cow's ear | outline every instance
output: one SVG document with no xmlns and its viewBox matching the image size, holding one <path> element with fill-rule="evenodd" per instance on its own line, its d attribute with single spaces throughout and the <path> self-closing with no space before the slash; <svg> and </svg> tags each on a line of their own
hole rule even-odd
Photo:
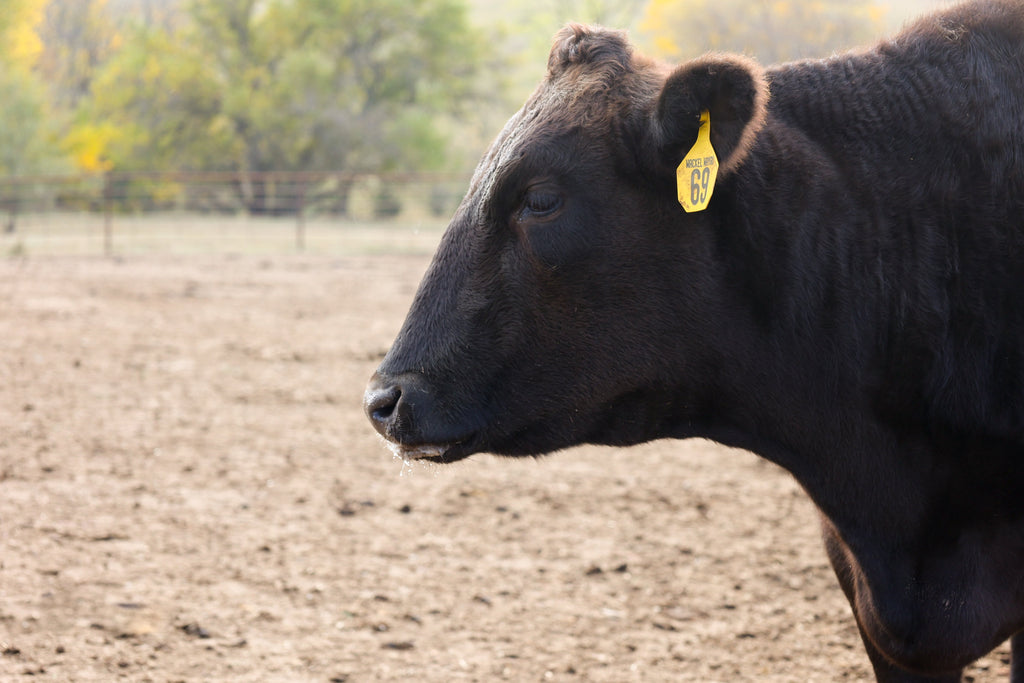
<svg viewBox="0 0 1024 683">
<path fill-rule="evenodd" d="M 742 163 L 764 121 L 768 96 L 768 87 L 762 68 L 751 60 L 736 55 L 708 55 L 679 66 L 669 75 L 657 100 L 655 114 L 655 134 L 663 161 L 677 165 L 696 140 L 702 111 L 710 111 L 710 140 L 719 160 L 721 174 L 728 174 Z"/>
</svg>

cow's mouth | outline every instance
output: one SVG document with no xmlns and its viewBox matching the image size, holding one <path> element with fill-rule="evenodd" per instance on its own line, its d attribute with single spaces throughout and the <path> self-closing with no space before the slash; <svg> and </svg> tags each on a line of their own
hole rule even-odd
<svg viewBox="0 0 1024 683">
<path fill-rule="evenodd" d="M 419 461 L 441 464 L 452 463 L 463 459 L 471 454 L 471 450 L 463 447 L 463 443 L 458 442 L 449 444 L 430 444 L 408 445 L 398 443 L 385 439 L 383 440 L 394 456 L 408 462 Z"/>
<path fill-rule="evenodd" d="M 447 445 L 422 445 L 413 447 L 399 446 L 395 449 L 403 458 L 411 460 L 435 460 L 443 457 L 450 447 Z"/>
</svg>

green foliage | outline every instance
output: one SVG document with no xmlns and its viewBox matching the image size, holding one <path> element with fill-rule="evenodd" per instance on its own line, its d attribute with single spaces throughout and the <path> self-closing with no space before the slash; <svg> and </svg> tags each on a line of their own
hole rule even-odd
<svg viewBox="0 0 1024 683">
<path fill-rule="evenodd" d="M 124 46 L 96 76 L 93 87 L 94 95 L 82 113 L 84 123 L 102 122 L 117 132 L 107 141 L 106 157 L 114 169 L 174 168 L 193 163 L 198 168 L 207 168 L 235 150 L 229 131 L 218 119 L 225 95 L 210 76 L 201 53 L 162 30 L 139 27 L 126 39 Z"/>
<path fill-rule="evenodd" d="M 0 175 L 20 175 L 39 171 L 45 158 L 45 137 L 46 102 L 44 88 L 30 70 L 41 49 L 41 44 L 35 30 L 42 14 L 43 0 L 0 0 L 0 114 Z"/>
<path fill-rule="evenodd" d="M 46 172 L 60 168 L 59 155 L 53 147 L 53 135 L 47 110 L 44 85 L 29 72 L 16 68 L 0 69 L 0 101 L 3 105 L 0 109 L 0 175 L 16 176 Z"/>
<path fill-rule="evenodd" d="M 264 0 L 193 1 L 188 8 L 190 20 L 178 29 L 140 28 L 126 38 L 124 46 L 96 79 L 93 119 L 115 122 L 124 135 L 109 147 L 116 168 L 160 167 L 249 171 L 330 169 L 368 171 L 434 168 L 445 165 L 445 141 L 437 122 L 460 111 L 469 96 L 481 45 L 471 29 L 463 6 L 455 0 Z"/>
<path fill-rule="evenodd" d="M 36 66 L 41 78 L 50 86 L 52 103 L 57 107 L 72 110 L 84 98 L 89 95 L 96 70 L 116 51 L 120 43 L 118 29 L 107 7 L 107 0 L 77 0 L 70 2 L 51 0 L 45 6 L 37 29 L 42 45 Z"/>
<path fill-rule="evenodd" d="M 0 178 L 40 174 L 64 170 L 63 160 L 55 148 L 52 121 L 48 116 L 44 86 L 29 71 L 16 67 L 0 68 L 0 102 L 4 103 L 0 110 Z M 19 197 L 27 191 L 28 185 L 6 184 L 0 186 L 0 211 L 5 215 L 3 226 L 5 233 L 14 231 L 21 201 Z"/>
</svg>

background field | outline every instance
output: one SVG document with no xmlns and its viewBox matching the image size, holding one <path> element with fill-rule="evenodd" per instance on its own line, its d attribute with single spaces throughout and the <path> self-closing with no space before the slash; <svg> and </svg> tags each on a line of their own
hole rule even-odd
<svg viewBox="0 0 1024 683">
<path fill-rule="evenodd" d="M 510 461 L 481 455 L 449 468 L 404 467 L 380 445 L 359 409 L 364 383 L 394 337 L 437 236 L 437 225 L 312 227 L 309 254 L 289 254 L 290 223 L 261 225 L 214 244 L 182 238 L 184 229 L 208 235 L 211 225 L 176 226 L 171 243 L 120 241 L 117 258 L 95 256 L 101 249 L 65 249 L 72 226 L 52 224 L 50 241 L 4 238 L 0 274 L 0 680 L 81 681 L 807 681 L 868 680 L 870 673 L 849 613 L 821 551 L 813 507 L 788 475 L 751 455 L 702 442 L 661 442 L 626 450 L 582 448 L 540 460 Z M 972 669 L 970 681 L 1007 680 L 1005 648 Z"/>
</svg>

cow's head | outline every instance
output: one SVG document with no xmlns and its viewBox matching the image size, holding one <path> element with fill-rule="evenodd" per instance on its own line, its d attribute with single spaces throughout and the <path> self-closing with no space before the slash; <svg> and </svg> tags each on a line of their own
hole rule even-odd
<svg viewBox="0 0 1024 683">
<path fill-rule="evenodd" d="M 718 338 L 724 322 L 723 299 L 711 225 L 723 215 L 717 194 L 729 195 L 728 179 L 743 162 L 764 119 L 767 88 L 761 70 L 745 58 L 711 55 L 673 69 L 635 54 L 621 33 L 572 25 L 557 35 L 543 83 L 502 131 L 483 158 L 427 272 L 396 341 L 369 384 L 363 404 L 376 430 L 409 457 L 448 462 L 482 451 L 511 455 L 538 454 L 580 443 L 627 444 L 680 433 L 690 413 L 707 408 L 702 391 L 716 371 Z M 696 139 L 702 110 L 710 111 L 710 138 L 720 161 L 718 192 L 705 212 L 685 215 L 676 198 L 676 167 Z"/>
</svg>

